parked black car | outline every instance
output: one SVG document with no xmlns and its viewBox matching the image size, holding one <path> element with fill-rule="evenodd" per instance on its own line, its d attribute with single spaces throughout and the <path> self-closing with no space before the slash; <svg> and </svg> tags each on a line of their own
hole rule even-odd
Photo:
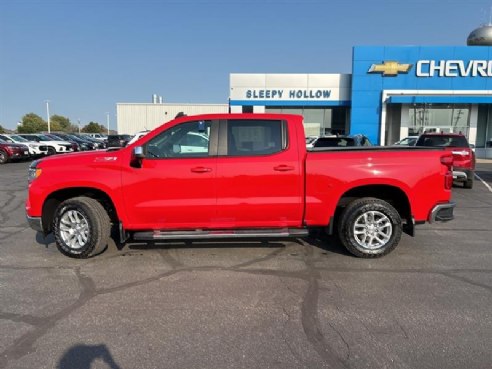
<svg viewBox="0 0 492 369">
<path fill-rule="evenodd" d="M 131 136 L 126 134 L 121 134 L 123 135 L 109 135 L 108 138 L 107 147 L 125 147 L 131 139 Z"/>
<path fill-rule="evenodd" d="M 372 146 L 372 144 L 368 138 L 364 135 L 360 134 L 354 135 L 346 135 L 332 136 L 320 137 L 312 143 L 312 147 L 316 148 L 323 147 L 343 147 L 366 146 Z"/>
<path fill-rule="evenodd" d="M 73 133 L 72 136 L 74 136 L 86 141 L 90 142 L 94 144 L 96 149 L 105 149 L 106 147 L 106 142 L 101 140 L 98 140 L 92 137 L 87 135 L 83 135 L 75 133 Z"/>
</svg>

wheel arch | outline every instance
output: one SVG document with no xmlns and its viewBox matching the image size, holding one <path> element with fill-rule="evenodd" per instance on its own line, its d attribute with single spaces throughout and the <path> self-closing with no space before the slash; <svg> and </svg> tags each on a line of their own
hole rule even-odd
<svg viewBox="0 0 492 369">
<path fill-rule="evenodd" d="M 410 202 L 408 194 L 402 189 L 396 186 L 381 184 L 372 184 L 368 185 L 363 185 L 349 189 L 344 193 L 342 195 L 339 199 L 336 210 L 337 213 L 341 212 L 349 203 L 356 199 L 367 197 L 371 197 L 380 199 L 389 203 L 396 209 L 402 219 L 406 220 L 407 223 L 411 223 L 412 214 Z"/>
<path fill-rule="evenodd" d="M 71 198 L 83 196 L 95 199 L 101 204 L 108 213 L 111 222 L 115 223 L 119 221 L 117 209 L 113 200 L 107 193 L 99 189 L 90 187 L 72 187 L 55 191 L 49 195 L 43 203 L 42 212 L 42 219 L 43 231 L 49 234 L 52 230 L 52 224 L 55 214 L 55 212 L 60 203 Z"/>
</svg>

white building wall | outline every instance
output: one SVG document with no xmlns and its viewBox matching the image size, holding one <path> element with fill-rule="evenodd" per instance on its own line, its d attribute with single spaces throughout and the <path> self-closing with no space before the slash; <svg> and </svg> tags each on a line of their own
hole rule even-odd
<svg viewBox="0 0 492 369">
<path fill-rule="evenodd" d="M 258 101 L 274 101 L 295 102 L 299 100 L 306 101 L 325 101 L 329 102 L 338 101 L 349 101 L 351 92 L 351 74 L 232 74 L 230 75 L 230 100 L 236 100 L 243 101 L 247 100 L 251 102 Z M 308 97 L 320 90 L 330 90 L 330 97 Z M 298 92 L 303 92 L 308 95 L 296 96 L 290 96 L 291 91 Z M 274 95 L 260 95 L 268 90 L 270 92 L 280 92 Z"/>
<path fill-rule="evenodd" d="M 173 119 L 180 111 L 189 116 L 193 115 L 220 113 L 228 113 L 229 109 L 228 104 L 163 104 L 141 103 L 117 103 L 117 130 L 119 134 L 134 134 L 139 131 L 146 130 L 151 130 Z"/>
<path fill-rule="evenodd" d="M 469 118 L 470 122 L 470 126 L 468 135 L 468 139 L 469 143 L 475 145 L 476 143 L 477 134 L 478 114 L 478 105 L 474 103 L 471 107 L 470 116 Z"/>
<path fill-rule="evenodd" d="M 410 120 L 409 111 L 410 105 L 406 104 L 402 104 L 401 111 L 401 117 L 400 136 L 400 140 L 408 136 L 409 129 L 410 123 L 409 118 Z"/>
</svg>

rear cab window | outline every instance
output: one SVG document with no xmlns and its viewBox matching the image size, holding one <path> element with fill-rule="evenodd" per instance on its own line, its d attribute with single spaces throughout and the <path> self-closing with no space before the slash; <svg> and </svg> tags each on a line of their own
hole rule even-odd
<svg viewBox="0 0 492 369">
<path fill-rule="evenodd" d="M 420 146 L 443 147 L 453 147 L 468 148 L 469 146 L 465 136 L 453 135 L 421 135 L 417 141 L 416 146 Z"/>
</svg>

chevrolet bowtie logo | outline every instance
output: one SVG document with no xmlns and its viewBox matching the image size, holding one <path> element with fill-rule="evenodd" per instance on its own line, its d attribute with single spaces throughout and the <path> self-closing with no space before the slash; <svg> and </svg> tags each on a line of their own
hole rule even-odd
<svg viewBox="0 0 492 369">
<path fill-rule="evenodd" d="M 400 64 L 395 61 L 384 61 L 383 64 L 373 64 L 368 71 L 368 73 L 382 73 L 383 76 L 395 76 L 399 73 L 408 73 L 412 66 L 412 64 Z"/>
</svg>

